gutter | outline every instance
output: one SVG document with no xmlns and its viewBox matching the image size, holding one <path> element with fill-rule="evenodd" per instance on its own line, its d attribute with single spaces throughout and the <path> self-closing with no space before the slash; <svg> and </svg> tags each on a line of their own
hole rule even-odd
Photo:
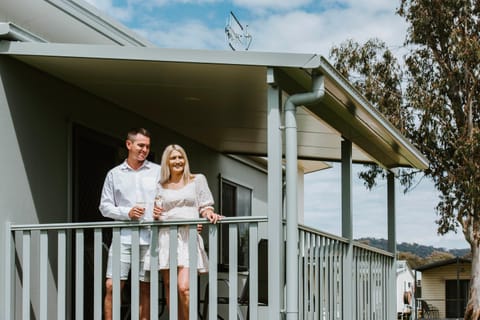
<svg viewBox="0 0 480 320">
<path fill-rule="evenodd" d="M 285 131 L 286 147 L 285 151 L 286 155 L 286 253 L 286 282 L 287 286 L 286 295 L 286 320 L 297 320 L 299 311 L 298 300 L 299 293 L 298 278 L 298 234 L 297 189 L 298 171 L 297 162 L 298 158 L 297 147 L 297 132 L 296 109 L 298 106 L 315 103 L 321 100 L 325 96 L 324 75 L 318 74 L 315 69 L 312 78 L 312 92 L 306 93 L 301 93 L 290 96 L 285 103 Z"/>
<path fill-rule="evenodd" d="M 16 25 L 11 22 L 0 22 L 0 40 L 18 41 L 25 42 L 39 42 L 46 43 L 46 40 L 36 35 L 31 32 Z"/>
</svg>

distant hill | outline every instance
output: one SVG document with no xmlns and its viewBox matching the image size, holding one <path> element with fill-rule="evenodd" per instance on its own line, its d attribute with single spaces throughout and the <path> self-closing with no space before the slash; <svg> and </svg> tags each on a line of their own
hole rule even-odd
<svg viewBox="0 0 480 320">
<path fill-rule="evenodd" d="M 441 252 L 448 253 L 456 257 L 464 257 L 470 254 L 470 249 L 454 249 L 438 248 L 431 246 L 422 245 L 415 243 L 407 243 L 403 242 L 401 243 L 397 243 L 397 252 L 408 252 L 417 256 L 423 259 L 430 257 L 434 252 Z M 365 238 L 355 240 L 361 242 L 380 249 L 387 250 L 387 239 Z"/>
</svg>

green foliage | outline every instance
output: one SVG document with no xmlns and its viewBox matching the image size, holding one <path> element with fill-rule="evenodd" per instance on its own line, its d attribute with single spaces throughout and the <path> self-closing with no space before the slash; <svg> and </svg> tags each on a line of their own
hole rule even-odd
<svg viewBox="0 0 480 320">
<path fill-rule="evenodd" d="M 397 13 L 409 22 L 406 44 L 410 49 L 403 64 L 399 63 L 387 46 L 376 38 L 361 45 L 349 39 L 331 50 L 330 55 L 334 61 L 334 66 L 355 85 L 358 90 L 428 158 L 430 166 L 423 174 L 432 179 L 441 196 L 436 209 L 438 216 L 438 233 L 443 234 L 461 228 L 467 241 L 477 246 L 480 235 L 480 179 L 480 114 L 478 99 L 480 88 L 480 2 L 468 1 L 420 0 L 402 0 Z M 369 166 L 360 175 L 368 188 L 372 188 L 379 176 L 384 176 L 386 172 L 375 166 Z M 405 169 L 400 172 L 400 181 L 407 192 L 413 185 L 415 171 Z"/>
<path fill-rule="evenodd" d="M 408 74 L 408 84 L 405 97 L 418 116 L 415 134 L 411 137 L 430 162 L 430 167 L 426 174 L 431 176 L 442 196 L 436 208 L 439 215 L 439 233 L 443 234 L 461 227 L 467 240 L 478 247 L 478 228 L 480 191 L 478 182 L 480 177 L 480 135 L 478 130 L 480 118 L 478 98 L 480 91 L 479 81 L 480 71 L 480 43 L 479 39 L 480 25 L 480 4 L 476 1 L 410 1 L 402 0 L 398 12 L 410 25 L 406 43 L 414 47 L 406 58 Z"/>
<path fill-rule="evenodd" d="M 397 59 L 384 43 L 377 39 L 371 39 L 362 46 L 352 40 L 347 40 L 339 46 L 331 49 L 330 56 L 334 58 L 333 66 L 354 85 L 403 135 L 408 137 L 413 130 L 413 111 L 404 104 L 402 83 L 403 71 Z M 366 187 L 370 189 L 375 186 L 378 177 L 385 178 L 387 172 L 375 165 L 366 165 L 366 170 L 360 173 L 359 177 L 363 180 Z M 401 181 L 405 191 L 412 187 L 415 171 L 404 169 L 400 173 Z"/>
<path fill-rule="evenodd" d="M 432 179 L 440 194 L 439 202 L 436 207 L 438 230 L 440 234 L 461 230 L 471 247 L 473 256 L 477 256 L 480 245 L 480 110 L 479 102 L 480 86 L 480 0 L 401 0 L 397 13 L 407 21 L 408 27 L 405 45 L 408 51 L 403 64 L 399 64 L 385 44 L 373 39 L 361 45 L 349 40 L 331 50 L 335 67 L 346 77 L 429 159 L 429 167 L 423 174 Z M 467 306 L 465 319 L 480 319 L 480 305 L 476 291 L 472 293 L 473 297 Z M 380 169 L 371 167 L 361 175 L 367 187 L 372 187 L 377 177 L 384 174 Z M 412 187 L 412 172 L 403 171 L 401 181 L 407 190 Z M 480 276 L 472 272 L 472 287 L 480 288 Z M 478 270 L 476 261 L 472 258 L 472 270 Z"/>
</svg>

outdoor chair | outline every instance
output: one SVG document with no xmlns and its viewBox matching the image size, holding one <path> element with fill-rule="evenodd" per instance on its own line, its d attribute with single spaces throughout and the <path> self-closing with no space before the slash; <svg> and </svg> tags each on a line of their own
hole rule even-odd
<svg viewBox="0 0 480 320">
<path fill-rule="evenodd" d="M 427 301 L 423 300 L 419 300 L 421 304 L 422 318 L 423 319 L 439 319 L 439 312 L 438 308 L 437 308 L 432 305 L 427 303 Z"/>
</svg>

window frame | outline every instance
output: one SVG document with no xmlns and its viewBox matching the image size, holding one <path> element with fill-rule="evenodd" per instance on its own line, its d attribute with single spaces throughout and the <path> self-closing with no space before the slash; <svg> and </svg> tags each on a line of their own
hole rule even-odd
<svg viewBox="0 0 480 320">
<path fill-rule="evenodd" d="M 252 216 L 253 198 L 253 188 L 240 183 L 233 179 L 224 177 L 219 173 L 219 209 L 221 214 L 230 217 Z M 219 250 L 219 266 L 223 269 L 228 269 L 229 262 L 224 259 L 224 252 L 228 252 L 228 231 L 224 231 L 228 229 L 228 225 L 224 225 L 219 228 L 218 246 Z M 234 204 L 235 210 L 234 214 L 230 214 L 226 215 L 224 203 L 224 184 L 228 185 L 236 189 L 234 196 Z M 239 271 L 248 268 L 248 244 L 247 246 L 246 261 L 241 265 L 241 252 L 239 249 L 238 263 L 237 267 Z M 238 203 L 239 197 L 239 189 L 248 194 L 248 203 L 243 205 Z M 239 208 L 244 205 L 247 209 L 247 214 L 238 215 Z M 239 245 L 241 242 L 241 226 L 239 226 L 238 239 Z"/>
</svg>

